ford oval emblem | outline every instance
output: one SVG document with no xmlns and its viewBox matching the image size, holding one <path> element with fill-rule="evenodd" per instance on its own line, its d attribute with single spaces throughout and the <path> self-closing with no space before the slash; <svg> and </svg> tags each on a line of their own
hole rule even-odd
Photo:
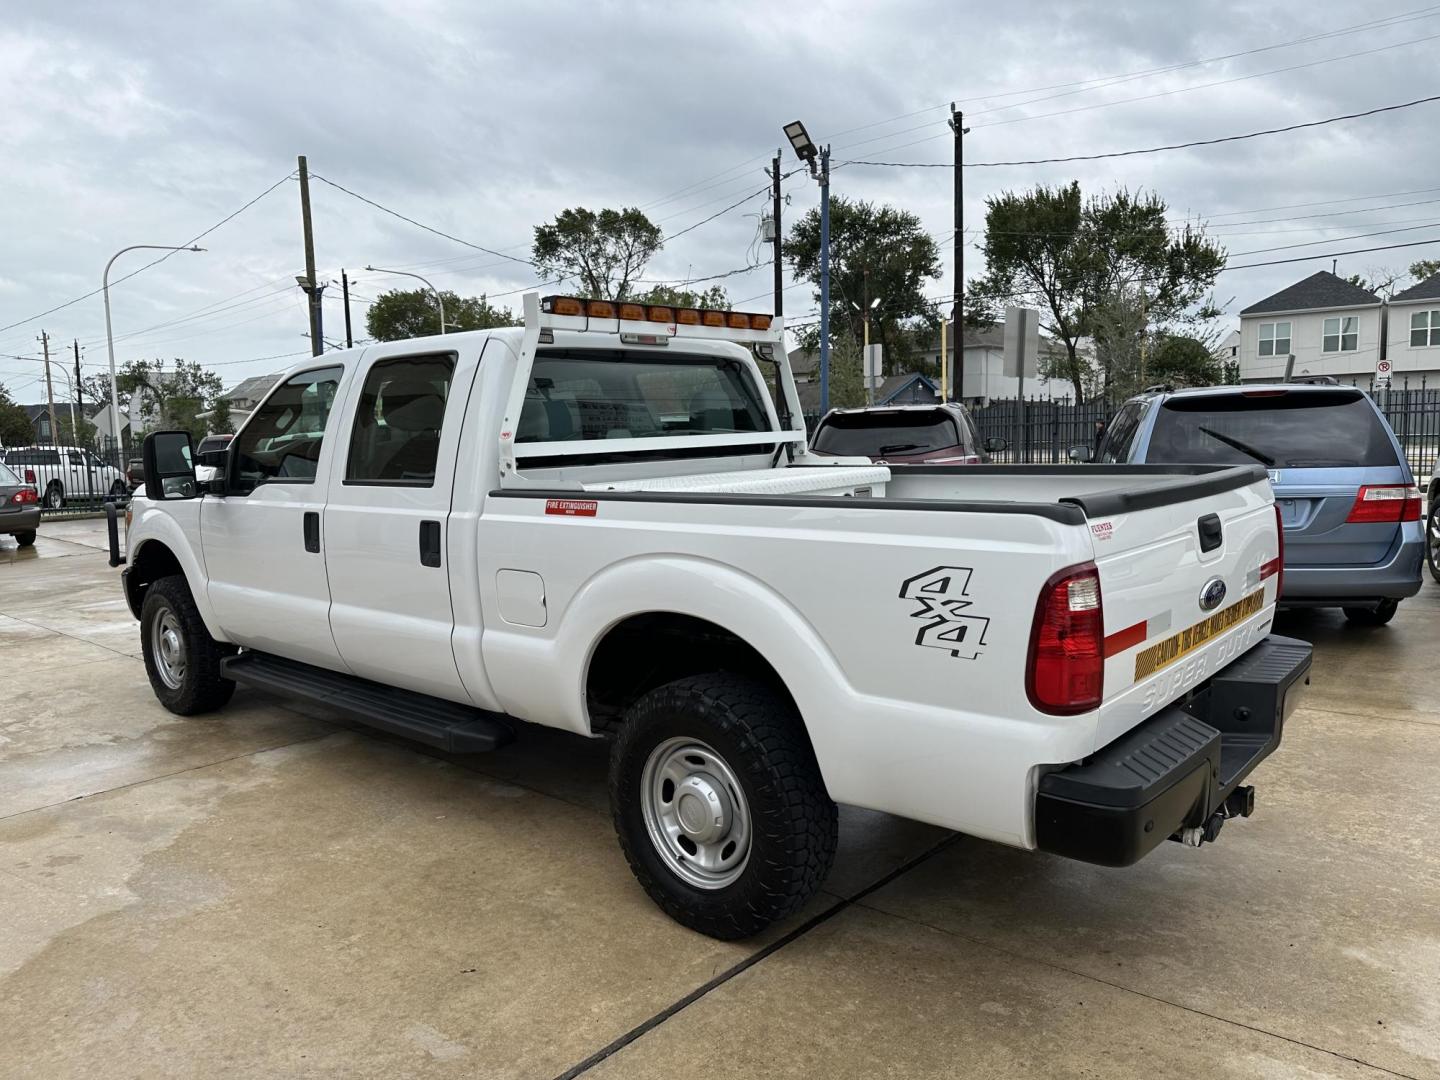
<svg viewBox="0 0 1440 1080">
<path fill-rule="evenodd" d="M 1222 603 L 1228 591 L 1223 580 L 1218 577 L 1214 577 L 1205 583 L 1200 593 L 1199 600 L 1199 606 L 1204 611 L 1213 611 Z"/>
</svg>

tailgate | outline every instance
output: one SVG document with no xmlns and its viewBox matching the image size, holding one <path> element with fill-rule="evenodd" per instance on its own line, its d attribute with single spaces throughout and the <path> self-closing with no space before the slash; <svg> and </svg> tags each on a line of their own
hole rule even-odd
<svg viewBox="0 0 1440 1080">
<path fill-rule="evenodd" d="M 1097 744 L 1104 745 L 1204 681 L 1267 634 L 1277 597 L 1279 541 L 1271 491 L 1262 469 L 1241 467 L 1212 475 L 1208 484 L 1178 484 L 1168 500 L 1163 489 L 1128 497 L 1122 494 L 1077 500 L 1086 511 L 1102 592 L 1106 662 Z"/>
</svg>

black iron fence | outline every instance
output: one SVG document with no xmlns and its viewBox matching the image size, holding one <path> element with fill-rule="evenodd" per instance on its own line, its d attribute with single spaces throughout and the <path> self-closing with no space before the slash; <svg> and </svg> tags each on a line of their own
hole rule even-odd
<svg viewBox="0 0 1440 1080">
<path fill-rule="evenodd" d="M 125 458 L 120 448 L 110 439 L 88 444 L 57 443 L 48 441 L 0 449 L 0 460 L 23 482 L 32 486 L 39 497 L 44 517 L 80 516 L 101 511 L 107 498 L 128 499 L 130 491 Z"/>
</svg>

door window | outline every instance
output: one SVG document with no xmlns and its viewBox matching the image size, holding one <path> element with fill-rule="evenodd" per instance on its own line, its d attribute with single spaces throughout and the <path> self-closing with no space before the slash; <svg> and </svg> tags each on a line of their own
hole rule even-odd
<svg viewBox="0 0 1440 1080">
<path fill-rule="evenodd" d="M 71 465 L 84 467 L 86 462 L 82 454 L 77 451 L 68 451 L 69 462 Z"/>
<path fill-rule="evenodd" d="M 374 364 L 366 377 L 351 436 L 345 479 L 346 484 L 396 485 L 430 487 L 434 482 L 442 426 L 455 365 L 453 353 L 383 360 Z"/>
<path fill-rule="evenodd" d="M 1142 412 L 1142 406 L 1138 403 L 1133 403 L 1124 407 L 1116 416 L 1109 428 L 1098 459 L 1104 463 L 1125 463 L 1138 428 Z"/>
<path fill-rule="evenodd" d="M 236 439 L 237 450 L 231 488 L 235 494 L 246 494 L 262 483 L 312 483 L 315 476 L 326 427 L 343 369 L 337 366 L 303 372 L 282 383 L 256 411 Z"/>
</svg>

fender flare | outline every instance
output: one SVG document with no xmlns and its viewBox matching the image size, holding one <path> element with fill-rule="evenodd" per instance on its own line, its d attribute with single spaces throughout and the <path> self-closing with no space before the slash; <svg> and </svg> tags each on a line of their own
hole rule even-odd
<svg viewBox="0 0 1440 1080">
<path fill-rule="evenodd" d="M 129 557 L 129 563 L 124 574 L 126 597 L 133 613 L 139 618 L 140 599 L 133 582 L 133 572 L 148 545 L 157 544 L 169 551 L 179 565 L 209 636 L 218 641 L 228 641 L 220 627 L 206 588 L 206 574 L 185 532 L 173 518 L 161 513 L 150 512 L 144 514 L 137 523 L 136 532 L 141 532 Z"/>
</svg>

